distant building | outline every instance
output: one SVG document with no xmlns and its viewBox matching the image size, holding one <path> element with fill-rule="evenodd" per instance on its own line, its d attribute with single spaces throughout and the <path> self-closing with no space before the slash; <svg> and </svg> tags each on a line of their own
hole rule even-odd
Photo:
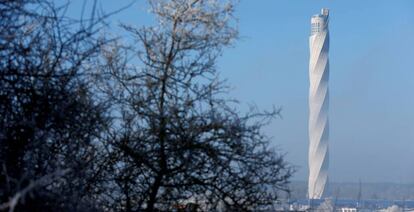
<svg viewBox="0 0 414 212">
<path fill-rule="evenodd" d="M 358 200 L 344 199 L 337 199 L 328 198 L 324 199 L 313 199 L 310 204 L 309 199 L 291 200 L 282 204 L 273 211 L 292 211 L 315 212 L 398 212 L 403 211 L 408 212 L 414 212 L 414 200 L 362 200 L 364 207 L 358 207 Z"/>
<path fill-rule="evenodd" d="M 309 101 L 309 169 L 308 192 L 309 199 L 320 199 L 324 192 L 328 179 L 328 145 L 329 129 L 328 114 L 329 94 L 328 90 L 329 68 L 328 52 L 329 50 L 329 32 L 328 28 L 329 14 L 329 9 L 322 9 L 321 14 L 314 15 L 311 19 L 311 35 L 309 39 L 310 47 L 309 78 L 310 78 Z"/>
<path fill-rule="evenodd" d="M 358 211 L 357 208 L 354 208 L 345 207 L 338 209 L 342 212 L 357 212 Z"/>
</svg>

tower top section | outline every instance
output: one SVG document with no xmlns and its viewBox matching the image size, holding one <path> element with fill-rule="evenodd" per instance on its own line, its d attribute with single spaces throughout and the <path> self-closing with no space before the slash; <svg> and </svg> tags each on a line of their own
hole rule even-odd
<svg viewBox="0 0 414 212">
<path fill-rule="evenodd" d="M 324 32 L 328 30 L 329 13 L 329 9 L 325 8 L 322 8 L 320 14 L 313 15 L 311 19 L 311 36 L 316 34 L 319 33 Z"/>
<path fill-rule="evenodd" d="M 321 11 L 321 15 L 328 17 L 329 15 L 329 9 L 327 8 L 322 8 Z"/>
</svg>

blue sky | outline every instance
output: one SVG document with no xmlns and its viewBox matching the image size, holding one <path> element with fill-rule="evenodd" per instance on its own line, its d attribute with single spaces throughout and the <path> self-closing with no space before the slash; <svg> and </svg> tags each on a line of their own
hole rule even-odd
<svg viewBox="0 0 414 212">
<path fill-rule="evenodd" d="M 387 182 L 414 182 L 414 20 L 414 1 L 294 1 L 244 1 L 240 3 L 238 13 L 241 38 L 234 49 L 226 51 L 221 61 L 222 72 L 234 87 L 234 95 L 246 102 L 253 102 L 264 109 L 273 104 L 283 106 L 283 119 L 275 121 L 266 131 L 280 148 L 288 153 L 287 158 L 300 168 L 294 178 L 298 180 L 307 180 L 307 151 L 308 139 L 307 129 L 308 107 L 308 65 L 309 53 L 308 46 L 309 24 L 311 15 L 319 13 L 321 7 L 327 7 L 331 10 L 330 31 L 331 35 L 330 60 L 330 181 L 340 181 Z"/>
<path fill-rule="evenodd" d="M 240 100 L 244 105 L 253 103 L 262 109 L 270 109 L 273 105 L 281 106 L 283 119 L 276 120 L 264 130 L 268 135 L 273 137 L 274 145 L 287 153 L 286 159 L 298 167 L 298 171 L 292 180 L 307 180 L 307 159 L 308 137 L 307 129 L 308 109 L 308 73 L 310 17 L 318 13 L 323 6 L 330 9 L 330 119 L 330 180 L 337 182 L 356 182 L 360 179 L 364 182 L 381 182 L 414 183 L 414 1 L 408 0 L 363 0 L 330 1 L 324 0 L 240 0 L 236 13 L 241 38 L 232 48 L 225 50 L 218 67 L 222 77 L 227 79 L 232 88 L 230 95 Z M 133 6 L 110 19 L 112 23 L 125 22 L 139 26 L 152 23 L 142 0 L 137 0 Z M 130 2 L 101 0 L 100 4 L 107 10 L 113 10 Z M 80 5 L 75 1 L 72 14 L 79 12 Z"/>
</svg>

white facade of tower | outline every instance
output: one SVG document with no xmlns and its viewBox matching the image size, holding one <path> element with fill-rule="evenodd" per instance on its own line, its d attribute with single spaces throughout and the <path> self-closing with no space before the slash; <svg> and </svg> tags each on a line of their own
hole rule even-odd
<svg viewBox="0 0 414 212">
<path fill-rule="evenodd" d="M 329 13 L 328 9 L 322 9 L 321 14 L 314 15 L 311 19 L 311 35 L 309 39 L 310 47 L 309 78 L 310 78 L 309 101 L 309 169 L 308 192 L 309 199 L 318 199 L 322 198 L 328 179 L 328 169 L 329 161 L 328 148 L 329 126 L 328 118 L 329 96 L 328 88 L 329 72 L 329 62 L 328 58 L 329 44 L 329 31 L 328 29 Z"/>
</svg>

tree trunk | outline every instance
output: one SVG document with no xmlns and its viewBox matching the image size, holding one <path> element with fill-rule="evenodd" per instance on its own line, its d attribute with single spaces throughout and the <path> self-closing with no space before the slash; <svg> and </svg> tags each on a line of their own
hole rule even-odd
<svg viewBox="0 0 414 212">
<path fill-rule="evenodd" d="M 152 187 L 150 194 L 149 199 L 147 203 L 147 207 L 146 211 L 150 212 L 154 211 L 154 208 L 158 191 L 160 187 L 163 176 L 161 173 L 159 174 L 158 174 Z"/>
</svg>

